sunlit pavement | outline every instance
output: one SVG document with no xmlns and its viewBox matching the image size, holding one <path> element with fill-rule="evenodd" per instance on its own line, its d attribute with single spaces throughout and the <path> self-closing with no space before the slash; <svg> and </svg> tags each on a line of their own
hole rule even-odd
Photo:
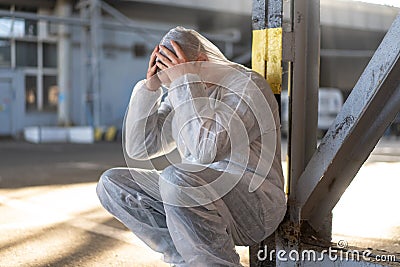
<svg viewBox="0 0 400 267">
<path fill-rule="evenodd" d="M 31 188 L 8 190 L 0 190 L 0 214 L 2 214 L 0 221 L 0 266 L 171 266 L 162 262 L 161 254 L 154 252 L 120 224 L 116 221 L 100 207 L 96 196 L 94 183 L 57 186 L 43 186 Z M 242 261 L 247 266 L 248 258 L 245 248 L 238 248 L 242 255 Z"/>
<path fill-rule="evenodd" d="M 400 253 L 400 214 L 399 210 L 400 196 L 400 163 L 381 163 L 377 162 L 368 164 L 361 169 L 353 182 L 349 187 L 333 211 L 333 232 L 335 241 L 344 240 L 350 244 L 361 247 L 372 248 L 376 248 L 387 251 Z"/>
<path fill-rule="evenodd" d="M 67 152 L 60 146 L 34 146 L 29 144 L 4 146 L 0 143 L 1 152 L 0 195 L 0 266 L 170 266 L 161 261 L 161 255 L 152 251 L 117 221 L 101 208 L 95 193 L 96 182 L 99 173 L 111 166 L 124 164 L 117 145 L 89 146 L 91 152 L 85 147 L 66 148 Z M 368 161 L 363 167 L 334 210 L 334 220 L 333 224 L 334 240 L 345 239 L 350 245 L 377 248 L 400 253 L 400 215 L 398 211 L 400 180 L 400 147 L 398 142 L 392 141 L 381 142 Z M 25 173 L 29 179 L 35 179 L 35 175 L 42 173 L 57 173 L 57 166 L 64 168 L 60 179 L 52 176 L 37 183 L 27 180 L 24 187 L 22 180 L 15 180 L 20 185 L 15 187 L 10 179 L 13 167 L 16 173 Z M 39 155 L 46 160 L 42 162 L 33 160 L 32 167 L 27 161 L 35 149 L 39 150 Z M 245 247 L 238 248 L 244 265 L 248 267 L 248 255 Z M 75 169 L 81 169 L 84 177 L 80 180 L 68 179 L 68 175 L 75 175 L 79 172 Z M 13 164 L 12 156 L 17 160 L 18 151 L 29 154 L 18 158 L 25 160 Z M 72 161 L 69 157 L 76 153 Z M 30 172 L 33 167 L 37 169 Z"/>
<path fill-rule="evenodd" d="M 386 141 L 379 144 L 374 151 L 345 192 L 333 211 L 333 235 L 334 241 L 344 240 L 351 245 L 367 248 L 374 248 L 384 251 L 397 253 L 398 258 L 400 255 L 400 214 L 399 210 L 400 196 L 400 142 L 390 141 Z"/>
</svg>

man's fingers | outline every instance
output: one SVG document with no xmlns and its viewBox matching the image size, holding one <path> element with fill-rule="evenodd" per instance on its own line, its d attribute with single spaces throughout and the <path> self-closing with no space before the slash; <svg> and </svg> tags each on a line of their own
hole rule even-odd
<svg viewBox="0 0 400 267">
<path fill-rule="evenodd" d="M 159 49 L 157 45 L 153 50 L 151 55 L 149 61 L 148 67 L 150 68 L 155 65 L 156 53 L 158 50 Z"/>
<path fill-rule="evenodd" d="M 164 46 L 160 45 L 160 50 L 164 52 L 171 62 L 177 64 L 178 62 L 179 64 L 178 59 L 174 53 Z"/>
<path fill-rule="evenodd" d="M 149 79 L 156 73 L 157 69 L 157 67 L 155 63 L 153 66 L 149 68 L 147 72 L 146 79 Z"/>
<path fill-rule="evenodd" d="M 164 65 L 168 67 L 172 67 L 173 65 L 171 61 L 166 57 L 161 54 L 162 53 L 156 52 L 157 57 Z"/>
<path fill-rule="evenodd" d="M 186 63 L 187 61 L 187 60 L 186 56 L 183 51 L 181 47 L 180 48 L 179 44 L 172 40 L 171 39 L 171 44 L 174 49 L 176 54 L 179 57 L 177 58 L 183 59 Z"/>
<path fill-rule="evenodd" d="M 154 75 L 156 73 L 157 69 L 157 65 L 155 63 L 150 69 L 151 74 Z"/>
<path fill-rule="evenodd" d="M 164 70 L 168 68 L 168 67 L 163 64 L 160 62 L 156 62 L 156 66 L 162 70 Z"/>
</svg>

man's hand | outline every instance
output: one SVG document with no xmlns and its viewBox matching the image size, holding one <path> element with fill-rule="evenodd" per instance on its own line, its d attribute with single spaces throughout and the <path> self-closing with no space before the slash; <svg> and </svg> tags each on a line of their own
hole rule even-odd
<svg viewBox="0 0 400 267">
<path fill-rule="evenodd" d="M 156 53 L 158 53 L 159 48 L 160 47 L 156 46 L 153 51 L 150 57 L 148 68 L 146 76 L 146 87 L 151 91 L 155 91 L 161 86 L 161 82 L 158 76 L 157 74 L 156 76 L 157 71 L 156 58 Z"/>
<path fill-rule="evenodd" d="M 172 81 L 183 75 L 187 73 L 197 73 L 198 71 L 197 69 L 199 64 L 197 62 L 187 63 L 191 61 L 189 61 L 182 49 L 175 41 L 171 40 L 171 44 L 174 50 L 175 54 L 164 46 L 160 45 L 158 50 L 155 53 L 159 61 L 156 62 L 156 65 L 168 76 L 170 81 Z M 164 54 L 164 55 L 159 52 L 161 50 Z"/>
</svg>

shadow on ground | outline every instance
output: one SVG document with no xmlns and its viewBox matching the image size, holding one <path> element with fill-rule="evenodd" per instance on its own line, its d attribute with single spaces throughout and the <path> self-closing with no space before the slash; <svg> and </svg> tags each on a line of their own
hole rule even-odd
<svg viewBox="0 0 400 267">
<path fill-rule="evenodd" d="M 103 171 L 114 166 L 124 166 L 124 161 L 120 144 L 116 142 L 112 143 L 82 144 L 32 144 L 25 142 L 7 141 L 1 140 L 0 145 L 0 188 L 14 188 L 30 186 L 90 182 L 96 181 Z"/>
</svg>

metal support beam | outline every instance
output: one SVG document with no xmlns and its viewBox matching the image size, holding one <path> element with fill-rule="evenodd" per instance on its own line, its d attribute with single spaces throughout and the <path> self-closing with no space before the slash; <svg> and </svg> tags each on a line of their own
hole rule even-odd
<svg viewBox="0 0 400 267">
<path fill-rule="evenodd" d="M 155 42 L 159 40 L 159 35 L 165 33 L 167 29 L 156 26 L 143 22 L 133 20 L 127 17 L 121 20 L 121 17 L 114 21 L 103 18 L 101 22 L 101 28 L 109 30 L 124 31 L 133 32 L 137 34 L 147 41 Z M 26 19 L 47 21 L 52 23 L 79 26 L 90 26 L 90 20 L 86 18 L 67 17 L 69 18 L 55 16 L 25 12 L 2 10 L 0 8 L 0 16 Z M 225 31 L 221 34 L 214 34 L 216 33 L 209 34 L 205 33 L 204 35 L 209 39 L 215 41 L 220 41 L 228 43 L 235 43 L 241 40 L 241 34 L 239 30 L 235 29 L 230 29 L 229 31 Z M 118 11 L 123 16 L 118 10 L 102 2 L 101 6 L 105 12 L 110 13 L 111 9 L 110 8 L 114 9 L 111 15 L 114 17 Z M 80 9 L 89 1 L 78 2 L 77 8 Z"/>
<path fill-rule="evenodd" d="M 319 23 L 320 5 L 319 0 L 291 0 L 290 8 L 292 24 L 290 28 L 294 33 L 282 33 L 282 1 L 253 0 L 253 45 L 252 64 L 254 69 L 266 77 L 275 93 L 279 96 L 282 84 L 282 69 L 283 47 L 285 47 L 285 60 L 293 61 L 287 64 L 288 78 L 287 85 L 290 99 L 289 120 L 289 143 L 288 152 L 289 156 L 288 185 L 289 202 L 287 216 L 273 237 L 269 238 L 256 246 L 251 247 L 250 252 L 251 257 L 250 262 L 251 266 L 289 266 L 296 265 L 296 263 L 282 263 L 273 259 L 260 262 L 252 260 L 257 249 L 262 250 L 266 244 L 270 248 L 289 251 L 293 249 L 300 251 L 301 228 L 299 207 L 296 201 L 296 183 L 316 148 L 317 140 L 318 99 L 319 79 L 319 66 L 320 36 Z M 282 40 L 286 41 L 282 47 Z"/>
<path fill-rule="evenodd" d="M 256 71 L 266 78 L 269 83 L 274 94 L 280 94 L 282 85 L 282 17 L 282 0 L 253 0 L 253 13 L 252 17 L 253 27 L 253 37 L 252 60 L 252 69 Z"/>
<path fill-rule="evenodd" d="M 50 15 L 41 14 L 25 12 L 12 11 L 4 10 L 0 9 L 0 17 L 4 16 L 18 18 L 33 20 L 38 20 L 47 21 L 55 23 L 73 25 L 79 25 L 77 26 L 84 25 L 89 25 L 89 20 L 71 17 L 62 17 Z"/>
<path fill-rule="evenodd" d="M 355 86 L 336 119 L 321 142 L 306 168 L 296 184 L 296 200 L 302 205 L 301 216 L 309 222 L 314 229 L 319 229 L 324 218 L 334 207 L 383 134 L 386 128 L 396 116 L 400 109 L 400 14 L 394 22 Z"/>
<path fill-rule="evenodd" d="M 125 27 L 129 28 L 133 27 L 137 33 L 138 33 L 147 41 L 151 43 L 155 41 L 151 38 L 151 36 L 150 31 L 144 27 L 138 27 L 133 20 L 128 17 L 127 17 L 118 10 L 105 2 L 106 1 L 100 1 L 101 9 L 116 19 L 119 23 Z M 106 26 L 106 27 L 111 25 L 109 24 L 104 26 Z"/>
<path fill-rule="evenodd" d="M 276 98 L 279 105 L 280 105 L 280 96 L 282 85 L 282 27 L 283 13 L 282 15 L 283 5 L 282 0 L 253 0 L 252 14 L 253 30 L 252 65 L 252 69 L 256 71 L 266 78 Z M 250 247 L 250 266 L 255 267 L 276 266 L 276 260 L 268 258 L 264 261 L 259 261 L 258 256 L 259 251 L 264 250 L 265 246 L 269 248 L 275 248 L 275 233 L 258 244 L 254 245 Z"/>
<path fill-rule="evenodd" d="M 284 34 L 284 52 L 285 60 L 289 60 L 288 69 L 289 123 L 288 148 L 288 210 L 285 219 L 278 229 L 276 236 L 276 249 L 285 251 L 288 253 L 293 250 L 300 252 L 302 249 L 302 241 L 307 239 L 310 235 L 309 226 L 301 223 L 300 210 L 297 200 L 296 191 L 297 181 L 305 168 L 308 161 L 311 157 L 317 145 L 318 96 L 319 82 L 320 32 L 319 26 L 320 16 L 320 4 L 319 0 L 291 0 L 289 9 L 291 13 L 290 17 L 292 24 L 290 28 L 293 32 Z M 292 261 L 284 262 L 278 261 L 275 266 L 299 266 L 298 262 Z M 320 239 L 330 239 L 330 227 L 327 227 L 329 233 L 319 234 Z M 332 221 L 328 221 L 329 226 Z"/>
<path fill-rule="evenodd" d="M 89 85 L 90 79 L 87 79 L 90 77 L 89 72 L 90 63 L 89 48 L 90 39 L 89 36 L 89 26 L 82 26 L 80 29 L 80 63 L 81 69 L 80 73 L 81 85 L 81 96 L 80 125 L 93 125 L 92 119 L 90 111 L 91 111 L 90 104 L 88 100 Z M 89 17 L 89 13 L 88 6 L 81 4 L 79 7 L 80 15 L 81 19 L 85 20 Z"/>
<path fill-rule="evenodd" d="M 293 9 L 294 51 L 293 74 L 292 84 L 289 93 L 289 138 L 288 142 L 289 150 L 289 205 L 295 205 L 296 201 L 295 187 L 300 176 L 314 152 L 317 145 L 318 98 L 319 80 L 319 62 L 320 40 L 319 20 L 320 8 L 319 0 L 292 0 Z"/>
<path fill-rule="evenodd" d="M 58 52 L 58 85 L 59 89 L 58 106 L 57 114 L 58 120 L 58 124 L 64 126 L 68 126 L 70 123 L 70 114 L 69 110 L 70 106 L 71 82 L 71 35 L 69 26 L 65 24 L 59 24 L 58 27 L 58 44 L 57 48 Z M 72 3 L 68 0 L 58 0 L 56 5 L 56 9 L 58 14 L 61 18 L 69 18 L 72 13 Z"/>
<path fill-rule="evenodd" d="M 100 91 L 100 62 L 102 42 L 101 41 L 101 9 L 100 0 L 90 0 L 90 36 L 91 54 L 91 82 L 93 105 L 93 123 L 95 127 L 99 127 L 101 124 L 101 114 Z"/>
</svg>

